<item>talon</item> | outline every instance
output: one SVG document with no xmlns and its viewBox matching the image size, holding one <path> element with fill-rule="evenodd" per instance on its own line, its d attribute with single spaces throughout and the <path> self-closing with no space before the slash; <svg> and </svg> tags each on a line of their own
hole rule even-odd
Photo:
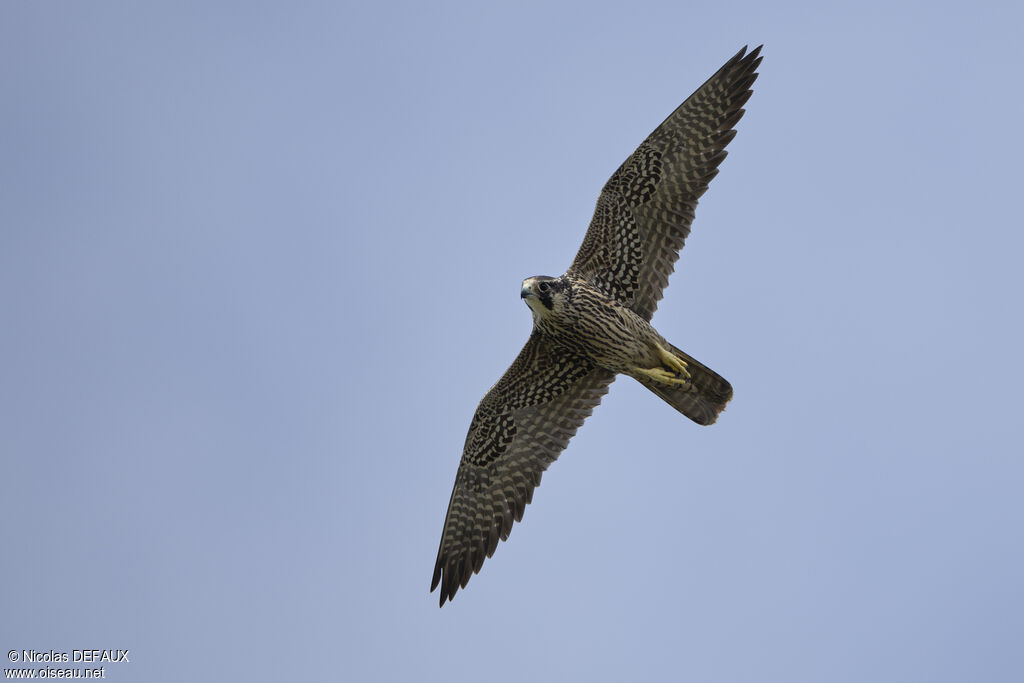
<svg viewBox="0 0 1024 683">
<path fill-rule="evenodd" d="M 683 359 L 679 358 L 665 349 L 660 344 L 656 346 L 661 362 L 675 372 L 675 376 L 690 379 L 691 375 L 687 368 L 688 364 Z"/>
<path fill-rule="evenodd" d="M 675 373 L 661 367 L 649 369 L 643 368 L 638 368 L 637 371 L 657 382 L 671 385 L 684 387 L 690 384 L 688 379 L 680 377 L 680 373 Z"/>
</svg>

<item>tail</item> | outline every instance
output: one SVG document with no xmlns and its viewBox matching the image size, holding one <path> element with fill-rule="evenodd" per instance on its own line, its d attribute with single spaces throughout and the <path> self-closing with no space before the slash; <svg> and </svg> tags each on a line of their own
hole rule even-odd
<svg viewBox="0 0 1024 683">
<path fill-rule="evenodd" d="M 634 376 L 638 381 L 660 397 L 678 411 L 698 424 L 707 425 L 713 424 L 733 395 L 732 387 L 728 381 L 684 352 L 669 344 L 671 352 L 686 362 L 691 377 L 686 386 L 674 386 L 658 382 L 644 375 Z"/>
</svg>

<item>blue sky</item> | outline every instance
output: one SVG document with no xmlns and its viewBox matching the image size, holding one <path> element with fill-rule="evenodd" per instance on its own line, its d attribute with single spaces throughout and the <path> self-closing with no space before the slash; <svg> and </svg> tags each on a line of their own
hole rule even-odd
<svg viewBox="0 0 1024 683">
<path fill-rule="evenodd" d="M 1024 668 L 1022 363 L 1020 171 L 1024 101 L 1019 84 L 1021 10 L 1006 3 L 605 3 L 178 4 L 6 2 L 0 10 L 0 453 L 3 459 L 3 593 L 0 644 L 9 649 L 130 648 L 132 663 L 108 666 L 108 680 L 417 680 L 1018 681 Z M 443 611 L 427 591 L 450 489 L 473 408 L 529 336 L 530 314 L 517 295 L 524 276 L 562 273 L 579 246 L 601 184 L 656 124 L 743 45 L 766 44 L 760 79 L 720 173 L 699 205 L 694 229 L 653 323 L 669 339 L 731 380 L 737 395 L 716 426 L 698 428 L 628 378 L 620 379 L 545 478 L 512 537 Z"/>
</svg>

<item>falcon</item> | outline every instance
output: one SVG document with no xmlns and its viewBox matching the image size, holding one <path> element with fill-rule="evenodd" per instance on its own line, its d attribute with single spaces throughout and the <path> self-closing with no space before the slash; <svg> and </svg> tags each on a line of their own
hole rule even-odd
<svg viewBox="0 0 1024 683">
<path fill-rule="evenodd" d="M 634 378 L 682 414 L 701 425 L 713 424 L 734 393 L 725 379 L 667 341 L 649 324 L 693 221 L 696 205 L 717 173 L 752 90 L 760 61 L 761 46 L 748 53 L 745 46 L 659 125 L 609 179 L 601 191 L 584 241 L 568 270 L 560 277 L 536 276 L 522 281 L 521 296 L 532 312 L 533 331 L 513 364 L 481 400 L 469 428 L 444 524 L 430 590 L 440 589 L 440 606 L 444 606 L 495 551 L 499 540 L 507 540 L 514 522 L 520 521 L 544 472 L 595 408 L 618 373 Z"/>
</svg>

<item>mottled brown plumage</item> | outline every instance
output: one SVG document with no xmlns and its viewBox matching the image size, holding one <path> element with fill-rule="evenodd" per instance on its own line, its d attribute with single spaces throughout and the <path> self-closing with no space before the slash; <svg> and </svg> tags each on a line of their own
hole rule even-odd
<svg viewBox="0 0 1024 683">
<path fill-rule="evenodd" d="M 482 399 L 470 426 L 443 530 L 430 590 L 439 588 L 442 607 L 509 535 L 514 521 L 520 521 L 544 470 L 556 459 L 605 393 L 617 373 L 630 375 L 698 424 L 712 424 L 733 395 L 730 383 L 668 342 L 649 324 L 690 228 L 698 201 L 726 155 L 725 146 L 732 140 L 761 60 L 759 47 L 748 54 L 745 47 L 677 108 L 612 175 L 600 194 L 591 224 L 572 264 L 562 277 L 531 277 L 523 282 L 522 295 L 534 315 L 534 330 L 512 366 Z"/>
</svg>

